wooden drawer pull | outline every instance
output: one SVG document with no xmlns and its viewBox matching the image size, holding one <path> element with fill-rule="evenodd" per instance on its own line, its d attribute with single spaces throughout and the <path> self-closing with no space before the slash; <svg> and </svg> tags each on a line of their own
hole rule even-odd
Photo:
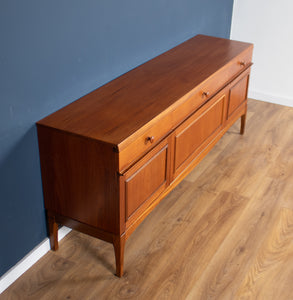
<svg viewBox="0 0 293 300">
<path fill-rule="evenodd" d="M 155 136 L 151 136 L 146 138 L 146 142 L 148 142 L 153 143 L 155 138 L 153 137 Z"/>
<path fill-rule="evenodd" d="M 202 98 L 206 98 L 211 94 L 208 92 L 203 92 L 202 94 Z"/>
<path fill-rule="evenodd" d="M 240 66 L 244 66 L 242 67 L 246 66 L 246 62 L 244 61 L 240 61 Z"/>
</svg>

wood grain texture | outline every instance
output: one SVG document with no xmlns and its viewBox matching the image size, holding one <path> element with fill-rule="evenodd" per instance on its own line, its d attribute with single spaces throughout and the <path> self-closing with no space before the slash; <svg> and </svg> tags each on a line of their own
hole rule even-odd
<svg viewBox="0 0 293 300">
<path fill-rule="evenodd" d="M 179 100 L 187 94 L 197 94 L 195 98 L 202 97 L 203 92 L 210 92 L 209 97 L 211 97 L 231 79 L 242 72 L 251 63 L 252 49 L 253 45 L 245 43 L 201 35 L 197 35 L 189 40 L 119 77 L 62 109 L 38 122 L 40 124 L 102 141 L 119 146 L 122 149 L 134 139 L 141 135 L 145 125 L 158 116 L 167 110 L 171 111 Z M 239 64 L 243 59 L 248 63 L 245 67 Z"/>
<path fill-rule="evenodd" d="M 112 243 L 115 251 L 117 269 L 116 274 L 121 277 L 123 273 L 123 257 L 125 241 L 144 219 L 160 202 L 204 157 L 237 119 L 242 118 L 240 133 L 243 135 L 247 109 L 247 93 L 253 45 L 219 38 L 199 35 L 114 80 L 82 98 L 37 122 L 41 167 L 46 214 L 52 218 L 48 222 L 51 250 L 58 249 L 57 225 L 65 225 L 71 228 Z"/>
<path fill-rule="evenodd" d="M 63 216 L 69 217 L 80 222 L 100 229 L 111 233 L 120 234 L 124 231 L 125 224 L 119 223 L 119 198 L 117 166 L 118 154 L 113 152 L 112 146 L 108 144 L 102 143 L 75 135 L 67 134 L 61 131 L 42 126 L 38 126 L 38 134 L 41 164 L 43 188 L 45 207 L 47 210 Z"/>
<path fill-rule="evenodd" d="M 127 221 L 131 216 L 142 204 L 149 205 L 149 202 L 156 198 L 166 187 L 169 184 L 168 179 L 168 163 L 170 149 L 166 139 L 146 156 L 123 175 L 125 179 L 124 188 L 125 186 L 125 198 L 126 212 L 125 221 Z"/>
<path fill-rule="evenodd" d="M 192 158 L 196 157 L 217 134 L 223 125 L 224 117 L 224 106 L 227 101 L 227 92 L 225 89 L 213 98 L 215 98 L 209 104 L 198 111 L 180 126 L 175 130 L 175 138 L 174 177 L 176 177 L 176 173 L 180 174 L 192 159 Z"/>
<path fill-rule="evenodd" d="M 282 207 L 271 226 L 271 230 L 262 244 L 259 249 L 256 256 L 238 290 L 236 296 L 239 299 L 254 299 L 256 294 L 259 299 L 280 299 L 280 296 L 289 299 L 293 299 L 293 291 L 291 290 L 293 270 L 293 257 L 292 253 L 293 247 L 293 211 Z M 281 286 L 288 286 L 289 289 L 281 291 L 277 288 Z M 272 287 L 272 292 L 267 290 L 264 286 L 269 285 Z M 285 264 L 287 268 L 283 268 Z"/>
<path fill-rule="evenodd" d="M 293 300 L 293 210 L 292 189 L 293 167 L 292 139 L 293 127 L 293 109 L 273 104 L 250 100 L 248 107 L 246 135 L 239 135 L 240 119 L 223 137 L 190 175 L 185 178 L 157 207 L 141 224 L 129 238 L 125 248 L 125 275 L 120 279 L 113 275 L 115 263 L 112 245 L 73 230 L 62 242 L 58 252 L 49 252 L 1 295 L 0 299 L 163 299 L 222 299 L 268 299 Z"/>
<path fill-rule="evenodd" d="M 247 87 L 248 83 L 249 76 L 247 76 L 239 80 L 230 90 L 230 97 L 228 109 L 228 117 L 232 114 L 241 103 L 246 100 L 247 96 L 247 90 L 246 85 Z"/>
</svg>

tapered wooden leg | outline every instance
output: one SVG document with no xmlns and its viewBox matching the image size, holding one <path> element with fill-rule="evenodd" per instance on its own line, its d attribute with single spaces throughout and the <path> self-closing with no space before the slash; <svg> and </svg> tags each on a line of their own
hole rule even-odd
<svg viewBox="0 0 293 300">
<path fill-rule="evenodd" d="M 48 216 L 47 219 L 48 220 L 49 236 L 51 250 L 55 250 L 54 251 L 58 250 L 58 224 L 55 222 L 55 218 L 50 216 Z"/>
<path fill-rule="evenodd" d="M 123 236 L 117 236 L 113 238 L 113 244 L 115 253 L 116 265 L 116 274 L 118 277 L 122 277 L 123 275 L 124 256 L 125 240 L 125 235 L 121 235 Z"/>
<path fill-rule="evenodd" d="M 246 118 L 246 114 L 245 114 L 241 116 L 241 123 L 240 134 L 243 135 L 245 131 Z"/>
</svg>

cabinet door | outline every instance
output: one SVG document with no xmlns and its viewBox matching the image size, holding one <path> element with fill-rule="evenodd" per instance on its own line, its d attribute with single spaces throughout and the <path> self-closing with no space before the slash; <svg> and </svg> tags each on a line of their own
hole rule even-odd
<svg viewBox="0 0 293 300">
<path fill-rule="evenodd" d="M 231 87 L 230 92 L 228 108 L 228 116 L 226 117 L 230 117 L 237 109 L 247 98 L 247 93 L 249 78 L 249 74 L 247 75 L 238 81 Z"/>
<path fill-rule="evenodd" d="M 122 188 L 124 189 L 125 207 L 125 222 L 129 221 L 128 223 L 137 218 L 152 201 L 166 188 L 169 183 L 169 176 L 168 165 L 170 154 L 168 139 L 164 140 L 126 172 L 123 176 Z"/>
<path fill-rule="evenodd" d="M 206 104 L 182 124 L 175 132 L 174 157 L 174 178 L 182 172 L 191 161 L 201 153 L 221 130 L 223 125 L 224 117 L 224 109 L 227 98 L 227 89 L 215 96 Z"/>
</svg>

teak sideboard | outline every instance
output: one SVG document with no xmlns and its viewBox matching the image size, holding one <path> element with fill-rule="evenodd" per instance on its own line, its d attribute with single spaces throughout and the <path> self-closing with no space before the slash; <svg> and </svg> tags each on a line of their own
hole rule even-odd
<svg viewBox="0 0 293 300">
<path fill-rule="evenodd" d="M 59 223 L 113 244 L 116 261 L 116 275 L 121 277 L 123 273 L 124 250 L 125 242 L 134 230 L 154 208 L 201 160 L 235 121 L 241 117 L 240 134 L 244 133 L 247 105 L 247 93 L 253 48 L 252 44 L 201 35 L 197 36 L 130 71 L 43 119 L 37 123 L 44 198 L 50 237 L 50 244 L 53 251 L 58 248 L 57 232 Z"/>
</svg>

